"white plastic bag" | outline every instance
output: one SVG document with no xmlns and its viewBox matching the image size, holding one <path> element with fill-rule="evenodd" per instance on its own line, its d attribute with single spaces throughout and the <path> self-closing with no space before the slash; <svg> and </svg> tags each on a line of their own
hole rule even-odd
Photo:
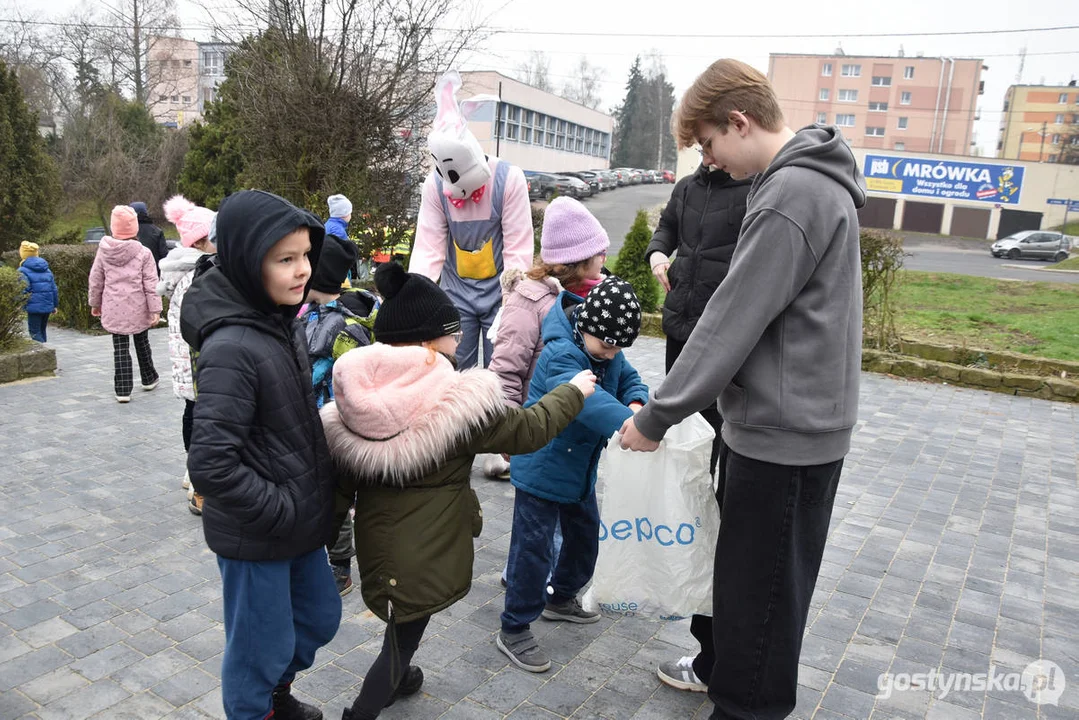
<svg viewBox="0 0 1079 720">
<path fill-rule="evenodd" d="M 682 619 L 696 613 L 711 615 L 714 552 L 718 535 L 719 513 L 709 470 L 714 431 L 698 413 L 669 430 L 659 449 L 652 454 L 621 450 L 617 433 L 601 459 L 597 493 L 601 517 L 599 557 L 592 584 L 582 603 L 589 610 L 663 620 Z"/>
</svg>

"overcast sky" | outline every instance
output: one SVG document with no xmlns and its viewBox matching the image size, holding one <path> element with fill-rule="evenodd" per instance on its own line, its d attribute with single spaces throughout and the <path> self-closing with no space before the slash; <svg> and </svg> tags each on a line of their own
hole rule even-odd
<svg viewBox="0 0 1079 720">
<path fill-rule="evenodd" d="M 627 73 L 635 55 L 661 54 L 677 98 L 708 63 L 722 56 L 739 58 L 766 72 L 769 53 L 831 53 L 840 45 L 847 54 L 895 55 L 901 46 L 907 55 L 982 57 L 989 68 L 983 75 L 986 90 L 980 101 L 982 119 L 974 129 L 984 155 L 994 155 L 1004 93 L 1016 80 L 1021 49 L 1028 49 L 1021 82 L 1063 84 L 1079 77 L 1079 30 L 1004 34 L 891 37 L 856 37 L 865 34 L 972 31 L 1079 25 L 1079 2 L 1068 0 L 954 2 L 950 0 L 907 0 L 903 2 L 870 2 L 866 0 L 833 0 L 824 4 L 778 0 L 732 3 L 602 0 L 471 0 L 474 17 L 487 18 L 492 29 L 517 31 L 495 35 L 481 48 L 476 48 L 460 66 L 461 70 L 496 69 L 507 73 L 539 49 L 551 58 L 551 79 L 557 86 L 567 81 L 582 54 L 604 71 L 602 110 L 610 110 L 622 100 Z M 210 20 L 197 1 L 178 0 L 179 13 L 188 35 L 206 40 Z M 83 4 L 78 0 L 18 0 L 19 8 L 43 17 L 55 18 Z M 823 36 L 813 38 L 745 37 L 794 34 Z M 0 0 L 0 10 L 12 10 L 16 0 Z"/>
</svg>

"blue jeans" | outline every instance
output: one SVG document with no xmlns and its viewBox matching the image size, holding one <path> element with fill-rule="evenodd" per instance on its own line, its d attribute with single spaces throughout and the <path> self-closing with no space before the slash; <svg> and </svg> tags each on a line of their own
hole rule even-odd
<svg viewBox="0 0 1079 720">
<path fill-rule="evenodd" d="M 514 514 L 507 570 L 507 586 L 504 611 L 501 616 L 502 631 L 510 635 L 526 630 L 540 615 L 547 603 L 558 604 L 572 600 L 591 579 L 595 568 L 599 546 L 599 515 L 595 492 L 591 493 L 585 500 L 575 503 L 558 503 L 540 498 L 518 488 L 515 494 Z M 561 526 L 563 542 L 550 578 L 552 593 L 548 594 L 545 579 L 551 567 L 553 558 L 553 540 L 556 524 Z"/>
<path fill-rule="evenodd" d="M 560 523 L 556 521 L 552 543 L 551 557 L 556 558 L 559 556 L 563 542 Z M 502 572 L 501 577 L 502 581 L 508 584 L 508 561 Z M 549 583 L 553 573 L 553 567 L 550 568 L 545 581 Z"/>
<path fill-rule="evenodd" d="M 457 308 L 461 316 L 461 328 L 463 335 L 456 353 L 458 364 L 458 369 L 462 370 L 474 367 L 478 364 L 478 351 L 481 338 L 483 345 L 483 367 L 488 367 L 493 353 L 493 346 L 487 335 L 500 307 L 497 305 L 485 315 L 479 315 L 473 308 L 463 307 Z"/>
<path fill-rule="evenodd" d="M 27 313 L 28 332 L 31 338 L 37 342 L 44 343 L 47 341 L 47 325 L 50 315 L 47 313 Z"/>
<path fill-rule="evenodd" d="M 229 720 L 263 720 L 272 710 L 272 691 L 279 685 L 291 683 L 296 674 L 312 665 L 317 649 L 330 642 L 336 633 L 341 617 L 342 605 L 324 547 L 298 557 L 277 561 L 245 561 L 217 557 L 223 583 L 225 646 L 222 667 L 222 692 L 224 709 Z"/>
</svg>

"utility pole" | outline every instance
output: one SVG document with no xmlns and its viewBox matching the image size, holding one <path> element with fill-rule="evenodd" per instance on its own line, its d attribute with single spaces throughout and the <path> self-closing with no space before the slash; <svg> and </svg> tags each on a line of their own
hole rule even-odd
<svg viewBox="0 0 1079 720">
<path fill-rule="evenodd" d="M 1041 143 L 1039 152 L 1039 156 L 1038 163 L 1043 162 L 1043 156 L 1045 140 L 1047 129 L 1047 122 L 1043 122 L 1042 130 L 1041 135 Z"/>
<path fill-rule="evenodd" d="M 501 107 L 502 83 L 500 80 L 498 87 L 498 101 L 496 104 L 496 116 L 495 120 L 496 134 L 496 157 L 500 156 L 500 143 L 503 127 L 501 116 Z"/>
</svg>

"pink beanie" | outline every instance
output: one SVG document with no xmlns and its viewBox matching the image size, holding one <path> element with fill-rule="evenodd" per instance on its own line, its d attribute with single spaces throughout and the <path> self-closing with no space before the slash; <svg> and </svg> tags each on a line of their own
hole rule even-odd
<svg viewBox="0 0 1079 720">
<path fill-rule="evenodd" d="M 134 238 L 138 235 L 139 227 L 138 218 L 135 210 L 126 205 L 118 205 L 113 208 L 111 215 L 110 225 L 111 235 L 114 239 L 123 240 Z"/>
<path fill-rule="evenodd" d="M 208 236 L 212 222 L 216 214 L 214 211 L 196 205 L 181 195 L 177 195 L 164 202 L 163 209 L 166 219 L 175 225 L 180 234 L 181 244 L 185 247 L 191 247 L 198 241 Z"/>
<path fill-rule="evenodd" d="M 541 238 L 541 259 L 548 264 L 570 264 L 583 261 L 606 252 L 610 245 L 607 233 L 596 218 L 577 200 L 566 197 L 558 197 L 549 204 L 545 212 Z"/>
</svg>

